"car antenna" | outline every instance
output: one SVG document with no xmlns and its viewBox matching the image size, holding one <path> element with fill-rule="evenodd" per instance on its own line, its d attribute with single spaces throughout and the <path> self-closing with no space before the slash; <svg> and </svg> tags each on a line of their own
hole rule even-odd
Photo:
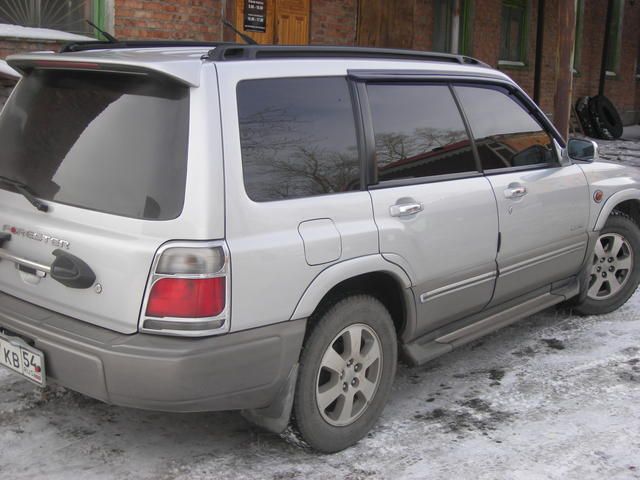
<svg viewBox="0 0 640 480">
<path fill-rule="evenodd" d="M 252 45 L 257 45 L 258 43 L 253 39 L 247 35 L 241 32 L 229 22 L 225 19 L 221 19 L 224 25 L 232 30 L 242 38 L 247 44 Z"/>
<path fill-rule="evenodd" d="M 117 39 L 112 35 L 99 27 L 94 23 L 86 18 L 85 22 L 95 29 L 105 37 L 109 43 L 119 43 L 118 39 Z"/>
</svg>

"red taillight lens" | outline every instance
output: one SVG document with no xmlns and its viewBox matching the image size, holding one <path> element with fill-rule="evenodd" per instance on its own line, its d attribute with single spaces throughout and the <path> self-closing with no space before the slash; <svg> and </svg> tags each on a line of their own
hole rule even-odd
<svg viewBox="0 0 640 480">
<path fill-rule="evenodd" d="M 153 285 L 147 306 L 146 315 L 156 317 L 172 317 L 191 318 L 212 317 L 221 313 L 225 307 L 225 277 L 197 279 L 173 278 L 162 278 Z"/>
</svg>

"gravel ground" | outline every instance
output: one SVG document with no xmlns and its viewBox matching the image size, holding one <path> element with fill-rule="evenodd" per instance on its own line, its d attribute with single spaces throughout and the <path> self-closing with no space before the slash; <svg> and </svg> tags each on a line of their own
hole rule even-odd
<svg viewBox="0 0 640 480">
<path fill-rule="evenodd" d="M 234 412 L 180 415 L 147 412 L 109 406 L 61 388 L 50 387 L 43 392 L 5 370 L 0 370 L 0 478 L 15 479 L 223 479 L 379 479 L 393 478 L 420 479 L 640 479 L 640 291 L 618 312 L 600 317 L 579 317 L 557 310 L 547 310 L 418 368 L 400 367 L 390 402 L 374 432 L 354 447 L 335 455 L 319 455 L 296 446 L 290 436 L 284 438 L 259 431 Z M 640 134 L 637 141 L 602 142 L 602 155 L 615 160 L 640 164 Z"/>
</svg>

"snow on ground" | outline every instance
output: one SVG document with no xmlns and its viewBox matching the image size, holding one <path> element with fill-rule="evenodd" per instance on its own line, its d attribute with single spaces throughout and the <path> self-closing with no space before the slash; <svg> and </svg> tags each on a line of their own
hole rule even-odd
<svg viewBox="0 0 640 480">
<path fill-rule="evenodd" d="M 0 477 L 15 479 L 143 479 L 148 480 L 265 479 L 495 479 L 526 480 L 549 479 L 640 479 L 640 291 L 618 311 L 605 316 L 578 317 L 554 308 L 529 318 L 415 369 L 400 365 L 391 400 L 376 428 L 356 446 L 334 455 L 319 455 L 252 426 L 235 412 L 182 415 L 148 412 L 110 406 L 58 387 L 51 387 L 43 392 L 7 371 L 0 370 Z M 627 162 L 636 162 L 640 142 L 603 142 L 602 154 Z"/>
<path fill-rule="evenodd" d="M 18 25 L 0 23 L 0 37 L 39 40 L 70 41 L 95 40 L 94 38 L 82 35 L 75 34 L 62 31 L 44 28 L 27 27 Z"/>
</svg>

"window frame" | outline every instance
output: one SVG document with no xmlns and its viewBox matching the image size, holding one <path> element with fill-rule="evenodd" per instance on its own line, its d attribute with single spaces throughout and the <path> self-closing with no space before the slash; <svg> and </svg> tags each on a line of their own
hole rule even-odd
<svg viewBox="0 0 640 480">
<path fill-rule="evenodd" d="M 465 112 L 455 91 L 455 85 L 499 86 L 506 89 L 516 97 L 542 128 L 561 149 L 567 147 L 564 139 L 546 116 L 517 85 L 490 75 L 484 77 L 480 74 L 471 76 L 456 72 L 426 73 L 422 71 L 396 71 L 355 70 L 347 72 L 354 83 L 358 110 L 361 120 L 363 147 L 361 154 L 365 163 L 363 167 L 365 189 L 372 190 L 409 185 L 416 185 L 522 171 L 552 168 L 560 168 L 565 166 L 556 150 L 556 162 L 488 170 L 483 169 L 471 128 Z M 418 178 L 378 181 L 374 128 L 366 88 L 368 83 L 435 83 L 440 84 L 445 83 L 449 85 L 471 143 L 473 153 L 475 158 L 477 171 Z"/>
<path fill-rule="evenodd" d="M 527 0 L 504 0 L 501 2 L 500 25 L 500 46 L 498 54 L 498 65 L 505 67 L 526 67 L 528 64 L 528 45 L 529 31 L 530 9 L 530 2 Z M 505 8 L 522 8 L 523 13 L 520 25 L 519 47 L 518 45 L 519 56 L 518 60 L 511 60 L 503 57 L 503 44 L 505 41 L 505 33 L 503 30 Z"/>
<path fill-rule="evenodd" d="M 607 61 L 606 70 L 606 75 L 610 77 L 615 77 L 619 75 L 621 58 L 622 34 L 624 19 L 624 0 L 613 0 L 612 9 L 613 9 L 611 19 L 612 24 L 609 27 L 609 31 L 610 35 L 607 56 L 614 63 L 610 64 Z"/>
<path fill-rule="evenodd" d="M 353 80 L 347 75 L 291 75 L 279 77 L 255 77 L 243 78 L 236 83 L 234 88 L 236 109 L 237 113 L 237 128 L 240 151 L 240 168 L 242 175 L 242 183 L 245 195 L 248 200 L 256 204 L 262 204 L 278 202 L 302 201 L 314 198 L 350 194 L 366 191 L 366 184 L 368 176 L 368 162 L 366 156 L 365 137 L 362 116 L 360 112 L 360 103 L 357 97 L 358 93 L 355 88 Z M 247 188 L 244 162 L 242 151 L 240 120 L 239 97 L 238 93 L 239 87 L 242 83 L 260 80 L 303 80 L 306 79 L 342 79 L 346 82 L 349 94 L 356 140 L 357 155 L 359 170 L 358 188 L 351 190 L 327 193 L 284 198 L 278 198 L 266 200 L 258 200 L 254 199 Z"/>
<path fill-rule="evenodd" d="M 445 28 L 441 28 L 441 23 L 433 24 L 432 40 L 433 50 L 448 53 L 467 55 L 471 54 L 473 6 L 471 0 L 436 0 L 433 6 L 434 12 L 433 19 L 440 19 L 440 14 L 444 9 L 447 19 Z M 458 47 L 456 52 L 452 51 L 452 33 L 454 13 L 456 9 L 456 2 L 459 2 L 459 18 Z M 444 40 L 444 48 L 440 48 L 441 45 L 436 46 L 436 43 L 441 44 Z M 440 38 L 444 34 L 444 39 Z"/>
</svg>

